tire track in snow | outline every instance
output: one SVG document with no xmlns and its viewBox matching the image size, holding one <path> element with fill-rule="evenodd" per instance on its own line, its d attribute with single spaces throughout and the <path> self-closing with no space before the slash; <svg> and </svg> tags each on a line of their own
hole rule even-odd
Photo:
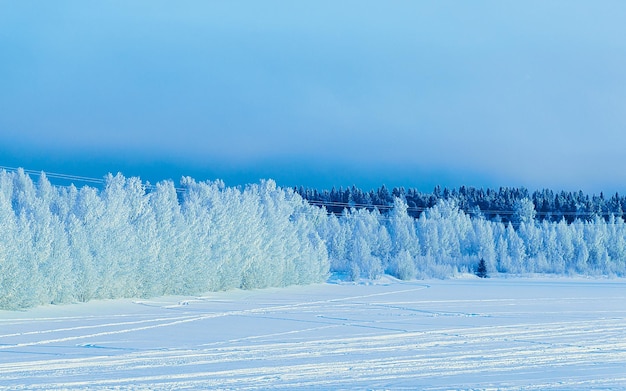
<svg viewBox="0 0 626 391">
<path fill-rule="evenodd" d="M 568 333 L 558 334 L 544 324 L 507 326 L 503 333 L 503 327 L 463 328 L 423 332 L 397 333 L 364 337 L 340 338 L 291 343 L 257 344 L 206 349 L 157 351 L 125 354 L 118 357 L 94 357 L 70 360 L 48 360 L 0 365 L 0 379 L 3 384 L 27 375 L 32 379 L 29 388 L 35 389 L 48 387 L 69 389 L 123 387 L 140 384 L 153 389 L 187 386 L 249 389 L 339 386 L 351 387 L 355 384 L 368 385 L 384 383 L 435 379 L 463 375 L 524 372 L 534 369 L 581 366 L 626 365 L 626 342 L 623 338 L 626 327 L 619 324 L 619 319 L 597 321 L 552 323 L 551 327 Z M 132 376 L 140 371 L 165 372 L 174 364 L 181 373 L 146 376 Z M 86 380 L 54 382 L 54 378 L 81 377 L 91 378 Z M 605 381 L 625 385 L 625 379 L 613 378 Z M 567 383 L 560 380 L 548 386 L 567 387 Z M 527 338 L 542 340 L 538 345 Z M 577 379 L 580 384 L 594 380 Z M 115 373 L 115 379 L 108 377 L 108 373 Z M 215 370 L 206 370 L 214 365 Z"/>
<path fill-rule="evenodd" d="M 239 316 L 297 309 L 301 307 L 317 307 L 321 305 L 339 302 L 365 299 L 373 297 L 412 292 L 427 289 L 427 284 L 419 287 L 394 291 L 314 301 L 271 306 L 241 310 L 211 313 L 199 315 L 192 315 L 135 321 L 112 323 L 100 325 L 79 326 L 29 332 L 0 335 L 0 350 L 4 350 L 59 343 L 91 338 L 136 332 L 200 321 L 227 316 Z M 55 338 L 10 344 L 2 344 L 2 338 L 58 333 L 88 329 L 116 327 L 140 324 L 155 323 L 151 325 L 111 330 L 88 334 L 73 335 L 67 337 Z"/>
<path fill-rule="evenodd" d="M 378 327 L 379 323 L 395 326 L 395 318 L 366 320 L 374 311 L 385 310 L 391 314 L 408 313 L 416 309 L 409 320 L 424 319 L 427 314 L 419 311 L 422 302 L 402 300 L 384 302 L 370 299 L 386 295 L 408 294 L 419 289 L 398 290 L 320 300 L 300 301 L 279 305 L 266 305 L 240 310 L 207 312 L 200 307 L 173 317 L 159 317 L 152 323 L 143 323 L 146 319 L 124 322 L 109 322 L 99 330 L 83 326 L 49 329 L 45 338 L 27 340 L 39 336 L 35 331 L 27 335 L 6 337 L 5 340 L 22 337 L 33 346 L 127 333 L 153 331 L 166 327 L 179 331 L 182 325 L 229 316 L 243 316 L 251 322 L 280 321 L 291 322 L 283 331 L 263 332 L 180 348 L 110 352 L 88 357 L 30 361 L 26 359 L 0 364 L 0 390 L 29 389 L 151 389 L 194 388 L 255 390 L 268 389 L 336 389 L 395 388 L 437 390 L 467 387 L 469 378 L 473 389 L 557 389 L 586 388 L 626 389 L 626 377 L 623 370 L 626 365 L 626 322 L 623 316 L 597 317 L 592 309 L 586 319 L 553 320 L 552 316 L 524 321 L 524 312 L 509 311 L 509 320 L 471 317 L 461 322 L 455 318 L 473 312 L 452 311 L 449 305 L 433 301 L 428 309 L 445 315 L 429 328 L 417 331 L 392 331 Z M 370 331 L 356 336 L 354 327 L 371 326 Z M 498 302 L 494 301 L 491 307 L 483 309 L 486 315 L 493 314 Z M 320 322 L 319 315 L 329 315 L 328 323 Z M 480 305 L 485 300 L 473 300 Z M 286 335 L 294 340 L 285 341 Z"/>
</svg>

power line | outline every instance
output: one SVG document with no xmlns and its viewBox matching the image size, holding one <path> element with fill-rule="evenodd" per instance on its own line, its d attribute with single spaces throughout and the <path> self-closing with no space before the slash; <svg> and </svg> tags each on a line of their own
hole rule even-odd
<svg viewBox="0 0 626 391">
<path fill-rule="evenodd" d="M 23 171 L 30 176 L 34 175 L 39 176 L 43 173 L 46 177 L 50 178 L 74 181 L 89 183 L 105 184 L 104 179 L 67 174 L 58 173 L 42 171 L 31 170 L 22 168 Z M 17 172 L 20 168 L 1 166 L 0 165 L 0 169 L 10 172 Z"/>
<path fill-rule="evenodd" d="M 1 170 L 12 172 L 22 171 L 30 176 L 40 176 L 43 174 L 48 178 L 92 184 L 104 185 L 108 182 L 103 178 L 99 178 L 60 173 L 4 166 L 0 166 Z M 385 204 L 360 203 L 336 201 L 315 200 L 311 200 L 297 193 L 310 204 L 318 207 L 352 209 L 350 208 L 363 209 L 376 209 L 380 211 L 393 209 L 393 205 Z M 535 215 L 545 217 L 549 216 L 562 217 L 589 217 L 598 216 L 607 217 L 615 214 L 610 212 L 590 211 L 558 211 L 554 212 L 544 211 L 535 211 Z M 492 216 L 513 216 L 517 211 L 508 209 L 494 210 L 468 209 L 459 208 L 459 210 L 469 215 L 473 215 L 482 214 Z M 431 207 L 408 206 L 406 212 L 414 212 L 421 213 L 433 208 Z M 188 191 L 188 188 L 175 187 L 176 193 L 183 193 Z M 143 186 L 148 190 L 156 190 L 156 185 L 146 184 Z M 329 214 L 338 214 L 328 210 Z"/>
<path fill-rule="evenodd" d="M 43 174 L 48 178 L 63 180 L 72 182 L 89 183 L 89 184 L 106 185 L 107 181 L 103 178 L 88 177 L 70 174 L 57 173 L 44 171 L 40 171 L 28 169 L 11 167 L 4 166 L 0 166 L 0 169 L 9 172 L 16 172 L 21 169 L 24 173 L 30 176 L 40 176 Z M 154 190 L 156 189 L 156 185 L 152 185 L 144 184 L 145 189 Z M 180 193 L 187 190 L 179 187 L 175 187 L 176 192 Z M 57 186 L 67 187 L 69 186 L 58 185 Z"/>
<path fill-rule="evenodd" d="M 370 208 L 381 210 L 388 210 L 393 209 L 393 205 L 389 205 L 368 203 L 369 204 L 335 201 L 313 200 L 307 200 L 311 205 L 330 207 L 338 207 L 346 209 L 356 208 L 357 209 L 365 209 Z M 605 216 L 616 215 L 610 212 L 586 211 L 556 211 L 552 212 L 548 211 L 535 211 L 535 216 L 548 216 L 563 217 L 567 216 L 580 217 L 601 216 Z M 458 208 L 466 214 L 473 215 L 482 214 L 496 216 L 496 215 L 509 216 L 515 215 L 516 211 L 508 209 L 494 210 L 468 209 Z M 434 207 L 412 207 L 411 206 L 407 207 L 407 212 L 426 212 Z"/>
</svg>

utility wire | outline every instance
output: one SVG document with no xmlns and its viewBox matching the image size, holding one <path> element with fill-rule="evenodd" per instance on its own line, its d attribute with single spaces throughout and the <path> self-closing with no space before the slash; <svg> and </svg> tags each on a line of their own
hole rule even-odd
<svg viewBox="0 0 626 391">
<path fill-rule="evenodd" d="M 340 207 L 348 209 L 355 208 L 359 209 L 366 208 L 375 208 L 380 210 L 389 209 L 393 209 L 393 205 L 355 203 L 349 202 L 334 201 L 314 200 L 307 200 L 310 204 L 318 206 L 335 207 Z M 592 216 L 596 215 L 603 216 L 608 216 L 614 213 L 607 212 L 603 213 L 599 212 L 567 211 L 556 211 L 552 212 L 548 211 L 535 211 L 536 216 Z M 477 214 L 496 215 L 514 215 L 517 211 L 504 209 L 498 210 L 466 209 L 458 208 L 467 214 L 473 215 Z M 425 212 L 433 207 L 413 207 L 409 206 L 406 211 L 415 212 Z"/>
<path fill-rule="evenodd" d="M 49 172 L 32 170 L 26 169 L 22 169 L 26 174 L 39 176 L 43 173 L 49 178 L 68 180 L 72 180 L 80 182 L 101 184 L 105 183 L 104 179 L 101 179 L 89 177 L 74 175 Z M 10 172 L 18 172 L 19 168 L 12 167 L 0 166 L 0 169 Z"/>
<path fill-rule="evenodd" d="M 21 169 L 30 176 L 41 176 L 42 173 L 48 178 L 64 180 L 77 182 L 84 183 L 88 183 L 102 185 L 106 185 L 106 180 L 103 178 L 98 178 L 58 173 L 43 171 L 39 171 L 27 169 Z M 3 166 L 0 166 L 0 169 L 4 170 L 8 172 L 17 172 L 19 168 Z M 150 190 L 155 190 L 157 185 L 149 185 L 145 184 L 144 187 Z M 183 188 L 175 187 L 176 192 L 182 192 L 187 191 Z M 58 185 L 65 188 L 69 186 Z"/>
<path fill-rule="evenodd" d="M 349 209 L 354 208 L 361 209 L 374 208 L 380 211 L 393 209 L 393 205 L 385 204 L 360 203 L 336 201 L 310 200 L 300 196 L 310 204 L 321 207 Z M 68 174 L 33 170 L 21 168 L 28 176 L 41 176 L 42 172 L 48 178 L 102 185 L 106 184 L 105 178 L 98 178 Z M 607 212 L 559 211 L 552 212 L 540 211 L 535 211 L 535 216 L 556 216 L 560 217 L 571 216 L 576 217 L 609 216 L 614 213 Z M 470 215 L 483 214 L 493 216 L 499 215 L 504 216 L 511 216 L 515 214 L 516 210 L 496 210 L 466 209 L 458 208 L 463 212 Z M 410 206 L 406 208 L 408 212 L 425 212 L 433 207 L 428 207 Z M 4 166 L 0 166 L 0 169 L 9 172 L 17 172 L 19 168 Z M 176 193 L 183 193 L 187 191 L 187 188 L 175 187 Z M 156 190 L 156 185 L 144 185 L 147 190 Z M 328 210 L 328 214 L 340 215 L 342 213 L 336 213 Z"/>
</svg>

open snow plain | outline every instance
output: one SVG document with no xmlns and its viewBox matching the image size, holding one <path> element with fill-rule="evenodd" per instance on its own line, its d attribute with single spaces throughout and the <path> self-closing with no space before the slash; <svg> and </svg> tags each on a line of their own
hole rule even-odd
<svg viewBox="0 0 626 391">
<path fill-rule="evenodd" d="M 403 282 L 388 279 L 369 284 L 332 283 L 277 289 L 212 293 L 201 297 L 173 297 L 144 300 L 113 300 L 61 306 L 48 306 L 20 312 L 0 311 L 0 390 L 41 389 L 222 389 L 252 390 L 271 389 L 402 389 L 436 390 L 461 389 L 535 390 L 555 389 L 626 390 L 626 280 L 546 278 L 468 279 Z"/>
</svg>

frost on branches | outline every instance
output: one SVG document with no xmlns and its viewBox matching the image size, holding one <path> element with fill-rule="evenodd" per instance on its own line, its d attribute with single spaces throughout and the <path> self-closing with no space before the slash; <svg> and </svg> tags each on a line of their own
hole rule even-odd
<svg viewBox="0 0 626 391">
<path fill-rule="evenodd" d="M 318 233 L 317 225 L 325 219 L 325 212 L 308 204 L 292 191 L 278 188 L 272 180 L 241 189 L 227 188 L 220 182 L 196 182 L 188 177 L 182 180 L 184 191 L 178 194 L 172 182 L 163 182 L 148 191 L 138 178 L 108 175 L 104 189 L 52 186 L 43 174 L 36 184 L 21 169 L 16 173 L 0 172 L 0 308 L 13 309 L 49 303 L 63 303 L 102 298 L 141 297 L 171 294 L 188 294 L 236 288 L 258 288 L 320 282 L 326 279 L 329 271 L 328 252 Z"/>
<path fill-rule="evenodd" d="M 108 175 L 104 188 L 52 186 L 44 174 L 35 182 L 21 170 L 14 172 L 0 171 L 0 309 L 15 309 L 50 303 L 64 303 L 104 298 L 145 297 L 173 294 L 189 294 L 237 288 L 248 289 L 323 282 L 332 271 L 352 279 L 376 278 L 386 273 L 402 279 L 448 277 L 461 272 L 471 273 L 481 259 L 490 276 L 496 273 L 536 273 L 626 275 L 626 226 L 621 218 L 597 218 L 591 221 L 557 222 L 537 221 L 530 202 L 520 202 L 514 225 L 471 216 L 459 209 L 453 200 L 442 200 L 415 219 L 407 214 L 407 202 L 396 197 L 392 211 L 383 215 L 374 209 L 344 210 L 340 216 L 311 205 L 292 190 L 279 188 L 270 180 L 240 188 L 227 187 L 221 182 L 199 182 L 184 177 L 178 190 L 170 180 L 147 188 L 139 178 Z"/>
</svg>

